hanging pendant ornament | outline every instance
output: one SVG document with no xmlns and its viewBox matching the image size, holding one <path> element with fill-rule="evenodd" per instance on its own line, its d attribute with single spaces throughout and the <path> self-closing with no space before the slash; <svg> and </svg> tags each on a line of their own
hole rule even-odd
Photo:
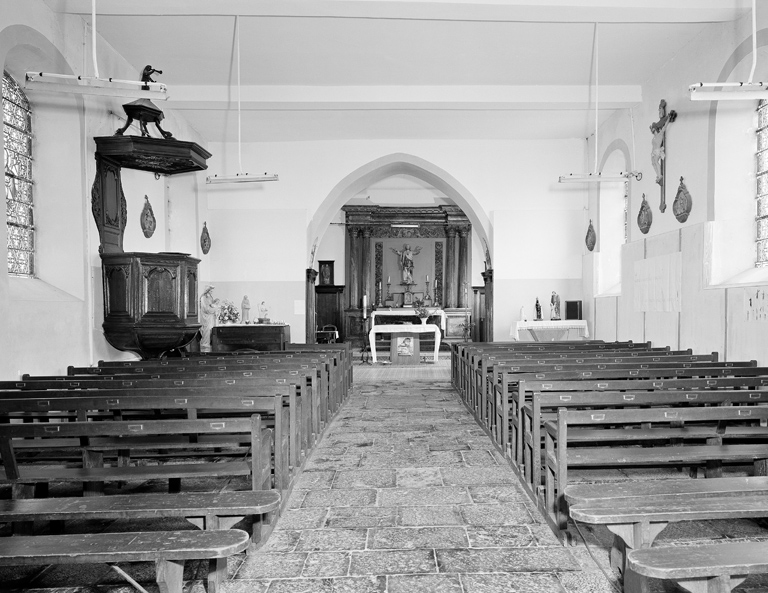
<svg viewBox="0 0 768 593">
<path fill-rule="evenodd" d="M 692 208 L 692 198 L 686 187 L 682 175 L 680 178 L 680 183 L 673 205 L 673 212 L 676 218 L 680 223 L 684 223 L 687 220 Z"/>
<path fill-rule="evenodd" d="M 642 196 L 642 202 L 637 219 L 637 223 L 640 230 L 643 234 L 647 234 L 651 227 L 653 218 L 651 209 L 646 199 L 645 193 Z"/>
<path fill-rule="evenodd" d="M 156 219 L 154 215 L 152 207 L 147 196 L 145 194 L 145 203 L 140 216 L 140 223 L 143 233 L 146 238 L 150 238 L 154 233 L 156 229 Z"/>
<path fill-rule="evenodd" d="M 590 252 L 594 250 L 596 243 L 596 233 L 593 226 L 592 220 L 590 218 L 588 229 L 586 234 L 585 241 L 587 248 Z"/>
<path fill-rule="evenodd" d="M 211 239 L 207 227 L 206 222 L 204 222 L 203 230 L 201 234 L 200 243 L 203 254 L 208 254 L 211 247 Z"/>
</svg>

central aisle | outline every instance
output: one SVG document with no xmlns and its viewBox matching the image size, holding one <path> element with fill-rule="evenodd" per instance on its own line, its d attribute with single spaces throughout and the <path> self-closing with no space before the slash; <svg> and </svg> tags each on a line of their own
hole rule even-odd
<svg viewBox="0 0 768 593">
<path fill-rule="evenodd" d="M 471 417 L 450 385 L 448 367 L 421 367 L 409 369 L 357 367 L 353 392 L 308 462 L 292 493 L 290 503 L 263 549 L 245 559 L 225 590 L 255 593 L 303 592 L 452 593 L 610 591 L 605 580 L 581 549 L 562 548 L 520 487 L 515 475 Z"/>
</svg>

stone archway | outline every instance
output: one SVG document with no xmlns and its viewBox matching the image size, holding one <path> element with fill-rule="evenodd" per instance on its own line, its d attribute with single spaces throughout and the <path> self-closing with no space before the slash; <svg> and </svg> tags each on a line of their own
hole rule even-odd
<svg viewBox="0 0 768 593">
<path fill-rule="evenodd" d="M 492 278 L 492 256 L 489 245 L 491 226 L 489 218 L 471 192 L 449 173 L 425 159 L 404 153 L 393 153 L 370 162 L 360 167 L 343 178 L 329 193 L 318 208 L 308 226 L 307 243 L 310 247 L 307 262 L 306 317 L 306 336 L 308 342 L 313 341 L 316 306 L 313 286 L 316 273 L 313 269 L 316 249 L 323 234 L 339 211 L 349 200 L 374 183 L 395 175 L 407 175 L 428 183 L 454 202 L 463 211 L 484 248 L 484 255 L 487 278 Z M 492 302 L 486 303 L 486 311 L 492 312 Z M 492 301 L 492 289 L 487 292 L 490 301 Z"/>
</svg>

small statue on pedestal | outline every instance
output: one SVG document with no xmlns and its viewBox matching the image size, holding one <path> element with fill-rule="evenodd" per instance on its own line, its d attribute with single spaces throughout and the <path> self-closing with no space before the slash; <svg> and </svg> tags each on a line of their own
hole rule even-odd
<svg viewBox="0 0 768 593">
<path fill-rule="evenodd" d="M 561 320 L 560 309 L 560 297 L 554 290 L 552 293 L 550 305 L 551 305 L 550 318 L 552 320 Z"/>
<path fill-rule="evenodd" d="M 542 311 L 540 303 L 538 297 L 536 298 L 535 307 L 535 316 L 536 314 L 535 320 L 538 321 L 542 320 Z"/>
</svg>

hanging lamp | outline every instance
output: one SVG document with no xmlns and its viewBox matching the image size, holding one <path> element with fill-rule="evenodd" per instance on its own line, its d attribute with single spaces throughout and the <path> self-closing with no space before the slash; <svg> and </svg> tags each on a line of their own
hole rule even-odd
<svg viewBox="0 0 768 593">
<path fill-rule="evenodd" d="M 561 183 L 590 183 L 613 182 L 624 182 L 631 178 L 639 180 L 642 178 L 642 173 L 636 171 L 605 174 L 597 171 L 599 140 L 599 23 L 595 22 L 595 135 L 595 149 L 594 172 L 586 174 L 570 174 L 559 177 L 558 181 Z"/>
<path fill-rule="evenodd" d="M 727 82 L 705 83 L 700 82 L 689 86 L 690 101 L 741 100 L 751 100 L 768 99 L 768 82 L 753 82 L 757 61 L 757 34 L 756 11 L 756 0 L 752 0 L 752 63 L 749 77 L 746 82 Z"/>
<path fill-rule="evenodd" d="M 266 173 L 262 175 L 253 175 L 242 172 L 241 129 L 241 76 L 240 43 L 240 34 L 239 15 L 236 15 L 235 20 L 236 37 L 237 71 L 237 104 L 238 126 L 238 156 L 239 172 L 234 175 L 213 175 L 206 178 L 206 184 L 243 183 L 273 181 L 278 181 L 279 178 L 277 174 L 270 175 Z"/>
<path fill-rule="evenodd" d="M 94 71 L 94 76 L 90 77 L 78 75 L 36 72 L 26 72 L 25 81 L 25 89 L 70 94 L 78 94 L 168 100 L 167 88 L 163 83 L 125 80 L 116 79 L 111 77 L 103 78 L 99 76 L 96 47 L 96 0 L 92 0 L 91 15 L 92 56 Z"/>
</svg>

